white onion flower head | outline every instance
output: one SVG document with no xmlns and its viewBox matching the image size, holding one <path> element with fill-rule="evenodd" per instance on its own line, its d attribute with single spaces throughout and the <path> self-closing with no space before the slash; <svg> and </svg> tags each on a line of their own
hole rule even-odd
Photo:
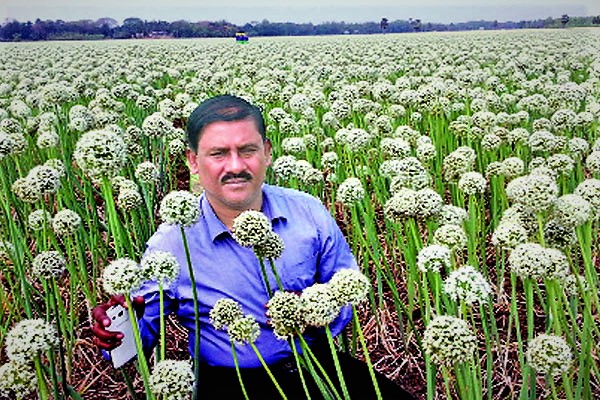
<svg viewBox="0 0 600 400">
<path fill-rule="evenodd" d="M 369 279 L 361 272 L 355 269 L 345 268 L 336 272 L 328 283 L 330 285 L 339 306 L 343 306 L 349 303 L 356 306 L 367 298 L 371 285 Z"/>
<path fill-rule="evenodd" d="M 81 225 L 82 221 L 81 217 L 74 211 L 68 209 L 64 209 L 57 212 L 54 216 L 52 220 L 52 227 L 55 233 L 59 236 L 70 236 L 74 234 Z"/>
<path fill-rule="evenodd" d="M 502 174 L 506 177 L 510 179 L 520 176 L 525 172 L 525 163 L 521 158 L 517 157 L 509 157 L 501 162 L 502 170 Z"/>
<path fill-rule="evenodd" d="M 443 206 L 443 200 L 441 196 L 434 189 L 428 188 L 424 188 L 416 191 L 417 206 L 416 216 L 425 219 L 438 216 Z"/>
<path fill-rule="evenodd" d="M 584 295 L 590 290 L 590 286 L 585 276 L 581 275 L 569 274 L 562 278 L 561 283 L 567 295 L 573 296 Z"/>
<path fill-rule="evenodd" d="M 105 292 L 112 295 L 115 294 L 124 294 L 126 295 L 139 288 L 144 280 L 147 278 L 143 270 L 137 262 L 127 258 L 120 258 L 113 261 L 106 266 L 103 272 L 102 279 L 102 284 Z"/>
<path fill-rule="evenodd" d="M 442 268 L 449 269 L 451 265 L 451 251 L 448 247 L 444 245 L 433 244 L 424 247 L 420 250 L 417 256 L 417 267 L 422 272 L 439 272 Z"/>
<path fill-rule="evenodd" d="M 28 177 L 19 178 L 14 181 L 11 188 L 16 197 L 22 201 L 26 203 L 35 203 L 41 199 L 41 192 L 37 185 L 37 182 L 33 180 Z"/>
<path fill-rule="evenodd" d="M 28 227 L 34 231 L 41 231 L 46 227 L 50 227 L 52 222 L 52 218 L 51 214 L 47 211 L 42 209 L 37 209 L 30 213 L 28 217 Z"/>
<path fill-rule="evenodd" d="M 506 221 L 498 224 L 492 235 L 491 242 L 494 246 L 503 249 L 513 249 L 518 245 L 526 242 L 528 238 L 528 234 L 526 229 L 521 224 L 517 222 Z"/>
<path fill-rule="evenodd" d="M 14 361 L 10 361 L 0 366 L 0 396 L 7 398 L 21 398 L 33 392 L 37 387 L 38 383 L 36 373 L 31 363 L 21 363 Z"/>
<path fill-rule="evenodd" d="M 305 328 L 305 324 L 300 296 L 296 293 L 284 291 L 276 291 L 271 299 L 267 302 L 267 310 L 266 314 L 269 319 L 269 323 L 273 330 L 274 335 L 281 340 L 285 340 L 299 333 L 303 332 Z"/>
<path fill-rule="evenodd" d="M 133 190 L 129 189 L 127 190 L 123 190 L 119 191 L 117 198 L 117 204 L 119 208 L 127 212 L 139 207 L 143 204 L 143 199 L 141 193 L 137 189 Z"/>
<path fill-rule="evenodd" d="M 77 142 L 73 157 L 76 163 L 83 172 L 89 177 L 94 180 L 99 180 L 104 177 L 110 178 L 118 174 L 125 164 L 127 155 L 126 145 L 121 135 L 108 130 L 94 130 L 83 134 Z"/>
<path fill-rule="evenodd" d="M 443 205 L 437 218 L 440 225 L 452 224 L 457 225 L 462 225 L 468 218 L 468 213 L 464 208 L 448 204 Z"/>
<path fill-rule="evenodd" d="M 234 219 L 232 229 L 232 236 L 240 245 L 246 247 L 259 246 L 263 244 L 268 240 L 269 234 L 272 230 L 271 222 L 265 214 L 259 211 L 253 210 L 246 210 L 241 213 Z"/>
<path fill-rule="evenodd" d="M 573 227 L 567 227 L 555 219 L 549 219 L 546 223 L 543 229 L 544 238 L 547 246 L 562 248 L 567 248 L 577 243 L 576 229 Z"/>
<path fill-rule="evenodd" d="M 592 209 L 590 203 L 580 195 L 576 194 L 565 194 L 565 195 L 558 197 L 555 202 L 552 211 L 552 215 L 558 222 L 567 227 L 577 227 L 586 223 L 592 216 Z"/>
<path fill-rule="evenodd" d="M 452 271 L 444 281 L 443 288 L 444 292 L 451 298 L 456 301 L 463 301 L 468 305 L 472 305 L 478 303 L 485 303 L 490 297 L 492 290 L 490 285 L 480 272 L 470 265 L 465 265 L 454 271 Z"/>
<path fill-rule="evenodd" d="M 296 162 L 297 160 L 295 156 L 291 155 L 282 155 L 274 160 L 272 166 L 274 172 L 277 177 L 283 179 L 288 179 L 296 175 Z"/>
<path fill-rule="evenodd" d="M 260 329 L 259 325 L 254 316 L 248 315 L 244 316 L 236 319 L 229 324 L 227 330 L 231 340 L 236 343 L 243 344 L 250 343 L 254 343 L 260 335 Z"/>
<path fill-rule="evenodd" d="M 552 206 L 558 195 L 558 187 L 554 178 L 544 174 L 536 175 L 531 174 L 526 176 L 517 178 L 508 183 L 506 190 L 507 197 L 514 202 L 520 203 L 532 212 L 540 212 L 546 210 Z"/>
<path fill-rule="evenodd" d="M 339 314 L 340 308 L 332 290 L 331 286 L 327 284 L 316 283 L 303 290 L 300 297 L 302 310 L 306 324 L 310 326 L 323 327 L 329 325 Z"/>
<path fill-rule="evenodd" d="M 569 371 L 571 367 L 573 358 L 571 349 L 564 339 L 558 336 L 544 334 L 540 334 L 529 342 L 526 356 L 528 364 L 540 374 L 549 374 L 552 376 L 558 376 Z"/>
<path fill-rule="evenodd" d="M 358 202 L 362 201 L 365 195 L 365 191 L 360 179 L 354 177 L 350 177 L 340 184 L 337 190 L 336 196 L 339 201 L 346 206 L 350 206 Z"/>
<path fill-rule="evenodd" d="M 243 312 L 240 304 L 236 301 L 231 299 L 224 298 L 218 300 L 210 311 L 209 316 L 210 321 L 216 329 L 223 329 L 231 324 L 235 320 L 243 317 Z"/>
<path fill-rule="evenodd" d="M 598 150 L 593 150 L 586 158 L 585 165 L 588 170 L 593 174 L 600 174 L 600 151 Z"/>
<path fill-rule="evenodd" d="M 462 319 L 451 316 L 436 316 L 427 326 L 423 338 L 423 346 L 426 354 L 431 357 L 432 362 L 438 365 L 444 365 L 448 367 L 472 360 L 474 354 L 476 350 L 477 342 L 476 336 L 466 322 Z"/>
<path fill-rule="evenodd" d="M 158 167 L 152 162 L 147 161 L 145 162 L 139 163 L 136 167 L 134 174 L 136 178 L 139 181 L 146 184 L 150 184 L 155 182 L 159 179 L 159 174 Z"/>
<path fill-rule="evenodd" d="M 416 191 L 408 188 L 401 188 L 396 191 L 390 199 L 388 199 L 384 205 L 384 213 L 387 218 L 397 222 L 415 216 L 418 208 L 416 193 Z"/>
<path fill-rule="evenodd" d="M 66 268 L 66 259 L 57 251 L 52 250 L 50 251 L 44 251 L 35 256 L 32 262 L 32 272 L 33 276 L 45 279 L 58 278 L 63 274 Z"/>
<path fill-rule="evenodd" d="M 546 275 L 546 279 L 556 279 L 560 281 L 564 280 L 570 273 L 570 269 L 567 257 L 562 251 L 556 248 L 546 248 L 546 253 L 550 261 L 550 265 Z"/>
<path fill-rule="evenodd" d="M 155 280 L 164 284 L 168 285 L 176 279 L 181 269 L 176 257 L 172 253 L 158 250 L 155 250 L 145 255 L 141 260 L 140 265 L 147 279 Z"/>
<path fill-rule="evenodd" d="M 337 153 L 333 151 L 329 151 L 324 153 L 323 153 L 321 157 L 321 164 L 324 169 L 335 169 L 337 166 L 339 162 L 339 157 Z"/>
<path fill-rule="evenodd" d="M 464 249 L 467 245 L 468 240 L 467 235 L 465 231 L 462 226 L 451 224 L 446 224 L 437 228 L 434 234 L 434 243 L 446 246 L 451 250 L 456 252 Z"/>
<path fill-rule="evenodd" d="M 149 378 L 149 387 L 153 394 L 164 400 L 185 400 L 189 399 L 194 389 L 195 383 L 194 373 L 189 362 L 182 360 L 162 360 L 156 364 Z"/>
<path fill-rule="evenodd" d="M 589 202 L 592 212 L 594 219 L 600 218 L 600 179 L 591 178 L 583 181 L 578 184 L 573 193 L 582 197 Z"/>
<path fill-rule="evenodd" d="M 46 165 L 39 165 L 32 168 L 27 175 L 29 182 L 39 190 L 41 195 L 51 194 L 57 192 L 60 186 L 60 175 L 58 171 L 51 167 Z"/>
<path fill-rule="evenodd" d="M 166 224 L 173 225 L 179 225 L 183 227 L 187 227 L 195 224 L 200 216 L 200 210 L 198 197 L 189 191 L 179 190 L 181 191 L 173 191 L 167 194 L 162 200 L 160 206 L 159 213 L 162 219 Z"/>
<path fill-rule="evenodd" d="M 264 259 L 272 259 L 270 260 L 278 259 L 282 254 L 285 249 L 285 245 L 280 235 L 273 231 L 268 231 L 266 242 L 254 246 L 253 249 L 257 257 Z"/>
<path fill-rule="evenodd" d="M 458 188 L 466 194 L 469 195 L 475 195 L 484 193 L 487 185 L 486 179 L 481 173 L 473 171 L 469 171 L 471 172 L 466 172 L 461 175 L 458 182 Z"/>
<path fill-rule="evenodd" d="M 59 340 L 57 332 L 54 326 L 42 319 L 26 319 L 19 322 L 9 330 L 5 338 L 6 354 L 10 360 L 20 364 L 30 364 L 36 356 L 43 352 L 54 349 L 59 344 Z"/>
<path fill-rule="evenodd" d="M 547 167 L 551 169 L 559 176 L 566 176 L 570 175 L 573 171 L 575 164 L 574 160 L 569 156 L 565 154 L 559 153 L 551 156 L 547 158 L 546 163 Z"/>
<path fill-rule="evenodd" d="M 526 243 L 520 244 L 510 253 L 508 260 L 512 270 L 515 274 L 523 279 L 542 279 L 545 277 L 552 267 L 552 261 L 546 249 L 537 243 L 530 242 Z"/>
</svg>

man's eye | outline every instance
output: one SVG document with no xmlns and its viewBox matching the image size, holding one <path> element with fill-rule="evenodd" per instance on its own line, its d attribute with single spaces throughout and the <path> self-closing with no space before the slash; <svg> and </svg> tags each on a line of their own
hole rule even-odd
<svg viewBox="0 0 600 400">
<path fill-rule="evenodd" d="M 210 156 L 215 157 L 219 157 L 224 155 L 224 152 L 220 151 L 218 152 L 214 152 L 210 153 Z"/>
</svg>

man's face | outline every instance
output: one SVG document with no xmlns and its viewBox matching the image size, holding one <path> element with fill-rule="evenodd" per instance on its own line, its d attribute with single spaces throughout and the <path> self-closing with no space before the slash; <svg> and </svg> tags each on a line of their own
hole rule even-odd
<svg viewBox="0 0 600 400">
<path fill-rule="evenodd" d="M 262 202 L 262 185 L 266 176 L 266 169 L 271 163 L 271 146 L 269 141 L 263 141 L 254 121 L 249 118 L 244 120 L 227 122 L 222 121 L 211 123 L 204 128 L 200 135 L 197 153 L 188 150 L 187 155 L 191 172 L 198 175 L 200 183 L 204 188 L 206 196 L 214 210 L 219 214 L 219 212 L 243 211 L 249 209 L 260 209 Z"/>
</svg>

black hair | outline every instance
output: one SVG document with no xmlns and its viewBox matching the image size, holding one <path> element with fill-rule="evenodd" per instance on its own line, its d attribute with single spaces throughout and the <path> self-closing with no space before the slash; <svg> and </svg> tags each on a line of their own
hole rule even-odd
<svg viewBox="0 0 600 400">
<path fill-rule="evenodd" d="M 187 134 L 188 146 L 195 152 L 197 152 L 198 142 L 202 134 L 203 129 L 208 125 L 215 122 L 225 122 L 238 121 L 250 118 L 254 121 L 259 132 L 263 140 L 267 140 L 266 135 L 265 122 L 261 110 L 256 106 L 241 98 L 230 95 L 222 95 L 210 98 L 204 101 L 191 113 L 187 122 Z"/>
</svg>

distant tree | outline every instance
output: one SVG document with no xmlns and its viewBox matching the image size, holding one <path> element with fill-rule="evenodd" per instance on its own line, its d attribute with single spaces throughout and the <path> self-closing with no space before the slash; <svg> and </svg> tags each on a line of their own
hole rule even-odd
<svg viewBox="0 0 600 400">
<path fill-rule="evenodd" d="M 568 15 L 567 14 L 563 14 L 561 17 L 561 21 L 563 28 L 565 28 L 567 23 L 568 23 L 570 19 Z"/>
<path fill-rule="evenodd" d="M 409 22 L 415 32 L 417 32 L 421 30 L 421 20 L 419 19 L 415 19 L 409 18 Z"/>
<path fill-rule="evenodd" d="M 596 16 L 594 16 L 592 20 L 592 23 L 596 25 L 600 24 L 600 15 Z"/>
<path fill-rule="evenodd" d="M 381 31 L 385 33 L 387 31 L 389 24 L 388 19 L 386 18 L 382 18 L 380 22 L 380 27 Z"/>
</svg>

